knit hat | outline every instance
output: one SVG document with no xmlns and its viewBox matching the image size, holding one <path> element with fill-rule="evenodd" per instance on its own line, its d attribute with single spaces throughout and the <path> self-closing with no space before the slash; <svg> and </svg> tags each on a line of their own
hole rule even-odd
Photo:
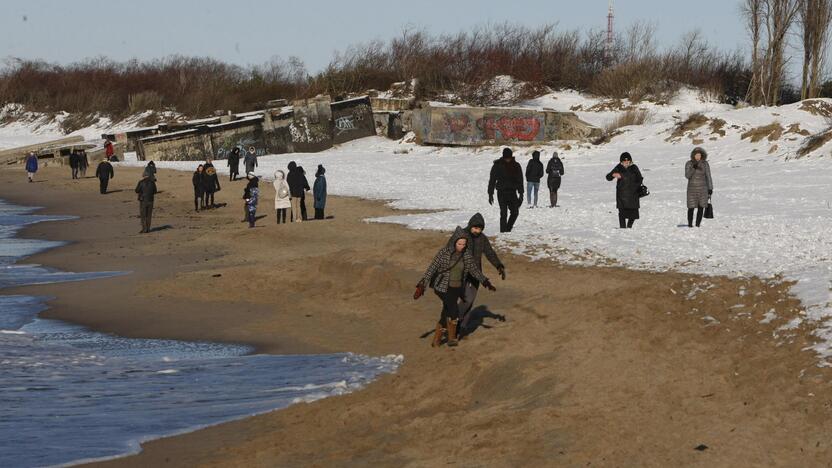
<svg viewBox="0 0 832 468">
<path fill-rule="evenodd" d="M 502 158 L 508 158 L 513 157 L 513 151 L 509 148 L 504 148 L 502 152 Z"/>
<path fill-rule="evenodd" d="M 627 152 L 625 152 L 621 154 L 620 158 L 620 162 L 628 161 L 632 162 L 632 158 L 630 154 Z"/>
</svg>

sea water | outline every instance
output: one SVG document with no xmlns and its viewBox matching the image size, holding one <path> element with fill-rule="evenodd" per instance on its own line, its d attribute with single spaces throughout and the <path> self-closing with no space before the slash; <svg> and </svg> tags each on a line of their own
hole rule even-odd
<svg viewBox="0 0 832 468">
<path fill-rule="evenodd" d="M 37 314 L 47 308 L 45 297 L 0 295 L 0 467 L 26 467 L 60 465 L 137 453 L 141 441 L 188 431 L 281 408 L 300 401 L 309 401 L 356 390 L 383 373 L 394 372 L 402 361 L 400 355 L 377 358 L 351 354 L 311 355 L 254 355 L 248 346 L 152 339 L 131 339 L 95 332 L 61 321 L 38 319 Z M 60 242 L 21 239 L 14 236 L 25 225 L 68 218 L 35 215 L 31 209 L 0 202 L 0 287 L 88 280 L 122 274 L 117 272 L 71 273 L 18 262 L 29 255 L 59 246 Z"/>
</svg>

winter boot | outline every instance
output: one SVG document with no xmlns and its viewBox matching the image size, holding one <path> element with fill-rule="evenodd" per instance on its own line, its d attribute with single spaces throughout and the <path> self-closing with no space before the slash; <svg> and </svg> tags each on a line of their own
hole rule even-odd
<svg viewBox="0 0 832 468">
<path fill-rule="evenodd" d="M 443 330 L 441 323 L 437 323 L 433 340 L 431 344 L 431 347 L 440 347 L 442 338 Z"/>
<path fill-rule="evenodd" d="M 454 347 L 458 345 L 457 333 L 457 328 L 458 320 L 448 320 L 448 330 L 447 345 L 450 347 Z"/>
</svg>

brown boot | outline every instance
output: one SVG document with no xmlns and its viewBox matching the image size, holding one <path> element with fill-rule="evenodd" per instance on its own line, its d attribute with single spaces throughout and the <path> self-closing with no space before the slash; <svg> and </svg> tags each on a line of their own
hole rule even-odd
<svg viewBox="0 0 832 468">
<path fill-rule="evenodd" d="M 448 331 L 447 344 L 450 348 L 458 345 L 457 334 L 457 328 L 458 320 L 448 320 Z"/>
<path fill-rule="evenodd" d="M 443 329 L 440 323 L 437 323 L 435 332 L 433 340 L 431 344 L 432 347 L 437 347 L 441 346 L 442 335 Z"/>
</svg>

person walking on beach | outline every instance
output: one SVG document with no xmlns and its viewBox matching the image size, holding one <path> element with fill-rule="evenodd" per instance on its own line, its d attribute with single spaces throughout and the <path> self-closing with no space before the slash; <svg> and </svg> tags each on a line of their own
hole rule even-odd
<svg viewBox="0 0 832 468">
<path fill-rule="evenodd" d="M 287 221 L 287 211 L 291 208 L 290 193 L 290 189 L 288 184 L 285 179 L 285 173 L 281 170 L 277 170 L 274 175 L 274 180 L 273 184 L 275 192 L 275 205 L 277 224 L 286 223 Z"/>
<path fill-rule="evenodd" d="M 623 152 L 620 157 L 620 163 L 614 167 L 612 171 L 605 176 L 608 181 L 616 180 L 616 204 L 619 214 L 619 222 L 620 228 L 632 228 L 635 220 L 639 219 L 640 197 L 640 190 L 643 180 L 643 178 L 638 167 L 632 163 L 632 156 L 627 152 Z"/>
<path fill-rule="evenodd" d="M 554 152 L 552 157 L 547 164 L 546 172 L 548 176 L 547 179 L 547 184 L 550 196 L 550 208 L 558 207 L 558 191 L 561 185 L 561 178 L 564 174 L 564 166 L 557 152 Z"/>
<path fill-rule="evenodd" d="M 204 166 L 200 163 L 197 167 L 192 177 L 192 181 L 194 193 L 194 201 L 195 211 L 198 212 L 205 207 L 205 192 L 204 188 L 205 182 Z"/>
<path fill-rule="evenodd" d="M 244 158 L 244 163 L 247 176 L 254 173 L 255 168 L 259 165 L 258 164 L 255 146 L 250 146 L 248 152 Z"/>
<path fill-rule="evenodd" d="M 315 220 L 321 220 L 325 219 L 325 209 L 327 194 L 327 188 L 325 174 L 325 168 L 319 164 L 315 175 L 316 179 L 313 185 L 313 191 L 315 215 Z"/>
<path fill-rule="evenodd" d="M 713 183 L 711 175 L 711 171 L 707 160 L 708 154 L 702 147 L 697 147 L 692 152 L 690 156 L 690 160 L 686 162 L 685 169 L 685 176 L 688 181 L 687 186 L 687 215 L 688 227 L 693 228 L 693 221 L 694 209 L 696 209 L 696 227 L 700 227 L 705 209 L 710 201 L 710 198 L 713 192 Z"/>
<path fill-rule="evenodd" d="M 435 331 L 431 346 L 438 347 L 441 343 L 443 329 L 447 330 L 447 346 L 457 346 L 457 327 L 460 309 L 459 303 L 464 297 L 464 282 L 466 277 L 471 276 L 491 291 L 497 290 L 482 273 L 476 265 L 470 251 L 467 247 L 467 239 L 462 229 L 458 227 L 451 239 L 450 245 L 445 246 L 439 250 L 416 287 L 414 299 L 421 297 L 427 287 L 432 287 L 442 302 L 442 310 Z"/>
<path fill-rule="evenodd" d="M 489 204 L 493 206 L 495 189 L 496 189 L 500 211 L 500 233 L 511 232 L 519 214 L 519 208 L 522 204 L 523 198 L 523 170 L 516 161 L 510 148 L 504 148 L 501 158 L 494 161 L 490 174 L 488 188 Z M 511 213 L 509 218 L 508 211 Z"/>
<path fill-rule="evenodd" d="M 476 213 L 471 218 L 462 232 L 467 241 L 467 249 L 471 254 L 477 268 L 482 272 L 482 256 L 484 255 L 505 281 L 506 276 L 505 267 L 492 247 L 488 238 L 484 233 L 485 221 L 482 214 Z M 470 312 L 475 302 L 480 284 L 477 279 L 469 275 L 464 281 L 464 297 L 459 306 L 460 320 L 460 329 L 467 329 L 470 318 Z M 456 231 L 449 240 L 448 247 L 453 246 Z"/>
<path fill-rule="evenodd" d="M 288 165 L 288 171 L 287 180 L 290 190 L 291 214 L 291 222 L 301 222 L 306 218 L 302 216 L 301 209 L 301 202 L 304 196 L 306 188 L 308 185 L 305 178 L 295 162 L 291 161 Z"/>
<path fill-rule="evenodd" d="M 140 203 L 140 215 L 142 227 L 141 233 L 149 233 L 151 228 L 152 215 L 155 195 L 158 191 L 155 181 L 155 176 L 151 174 L 145 174 L 136 187 L 135 191 L 138 195 L 138 200 Z"/>
<path fill-rule="evenodd" d="M 218 176 L 215 168 L 210 158 L 209 157 L 204 165 L 203 186 L 205 202 L 204 207 L 207 209 L 212 209 L 216 207 L 215 202 L 215 192 L 220 191 L 221 189 Z"/>
<path fill-rule="evenodd" d="M 69 157 L 69 163 L 71 170 L 71 175 L 73 180 L 78 179 L 79 170 L 80 164 L 80 158 L 79 154 L 77 150 L 72 150 L 72 151 Z"/>
<path fill-rule="evenodd" d="M 542 163 L 540 160 L 540 152 L 536 150 L 532 152 L 532 158 L 528 161 L 525 174 L 527 183 L 527 194 L 526 198 L 529 208 L 535 208 L 537 207 L 540 182 L 544 174 L 544 168 Z M 532 203 L 532 197 L 534 197 L 534 201 Z"/>
<path fill-rule="evenodd" d="M 79 170 L 81 178 L 86 178 L 86 172 L 88 168 L 89 164 L 88 155 L 87 157 L 86 151 L 82 149 L 79 153 Z"/>
<path fill-rule="evenodd" d="M 114 147 L 111 141 L 109 140 L 105 140 L 104 145 L 105 155 L 105 159 L 109 161 L 113 160 L 114 154 Z"/>
<path fill-rule="evenodd" d="M 303 190 L 301 193 L 300 202 L 300 207 L 301 219 L 305 221 L 308 220 L 307 209 L 305 202 L 305 196 L 307 191 L 311 190 L 306 175 L 306 173 L 302 166 L 297 166 L 297 171 L 300 175 L 303 182 Z"/>
<path fill-rule="evenodd" d="M 235 146 L 231 151 L 228 156 L 227 161 L 227 165 L 229 168 L 229 181 L 236 181 L 239 174 L 240 152 L 240 148 Z"/>
<path fill-rule="evenodd" d="M 25 164 L 25 169 L 27 173 L 28 180 L 29 184 L 34 182 L 34 177 L 38 169 L 38 158 L 34 152 L 30 152 L 26 159 Z"/>
<path fill-rule="evenodd" d="M 246 204 L 248 212 L 248 216 L 249 228 L 254 228 L 255 226 L 257 205 L 259 200 L 259 179 L 255 176 L 251 176 L 251 177 L 244 192 L 244 200 Z"/>
<path fill-rule="evenodd" d="M 95 176 L 99 179 L 100 185 L 100 194 L 106 194 L 109 182 L 110 179 L 114 178 L 114 172 L 112 164 L 107 159 L 103 159 L 98 165 L 97 167 Z"/>
</svg>

